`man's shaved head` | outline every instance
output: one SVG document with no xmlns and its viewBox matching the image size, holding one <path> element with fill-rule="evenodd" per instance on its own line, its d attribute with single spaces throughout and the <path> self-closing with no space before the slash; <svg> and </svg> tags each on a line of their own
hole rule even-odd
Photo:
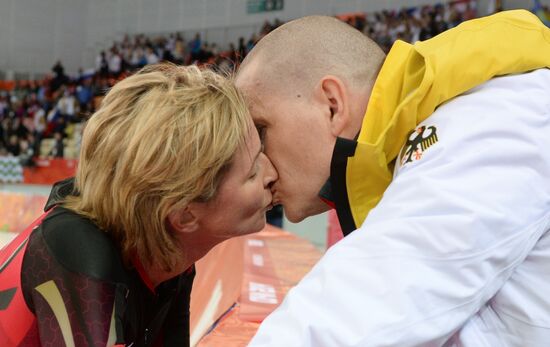
<svg viewBox="0 0 550 347">
<path fill-rule="evenodd" d="M 265 84 L 274 90 L 281 90 L 281 85 L 285 91 L 292 84 L 292 91 L 306 91 L 314 86 L 323 75 L 334 75 L 342 79 L 352 87 L 362 87 L 373 84 L 385 56 L 382 50 L 370 39 L 354 28 L 336 18 L 324 16 L 308 16 L 287 23 L 276 29 L 261 39 L 241 64 L 237 78 L 240 83 L 240 76 L 252 74 L 256 83 Z M 259 67 L 260 73 L 251 72 Z"/>
<path fill-rule="evenodd" d="M 281 203 L 284 207 L 286 217 L 293 222 L 298 222 L 306 217 L 326 211 L 328 207 L 319 197 L 319 193 L 329 177 L 333 150 L 337 137 L 353 139 L 360 129 L 372 88 L 385 56 L 381 49 L 371 40 L 349 25 L 334 18 L 322 16 L 312 16 L 290 21 L 262 38 L 247 56 L 238 70 L 235 82 L 246 98 L 250 113 L 263 139 L 265 153 L 269 158 L 278 172 L 278 180 L 271 185 L 275 204 Z"/>
</svg>

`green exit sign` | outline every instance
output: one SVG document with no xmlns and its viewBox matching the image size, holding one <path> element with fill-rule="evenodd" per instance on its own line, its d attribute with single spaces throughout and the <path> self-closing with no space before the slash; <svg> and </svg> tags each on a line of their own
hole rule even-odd
<svg viewBox="0 0 550 347">
<path fill-rule="evenodd" d="M 284 0 L 247 0 L 247 13 L 251 14 L 254 13 L 260 13 L 265 12 L 278 11 L 283 10 L 284 6 Z"/>
</svg>

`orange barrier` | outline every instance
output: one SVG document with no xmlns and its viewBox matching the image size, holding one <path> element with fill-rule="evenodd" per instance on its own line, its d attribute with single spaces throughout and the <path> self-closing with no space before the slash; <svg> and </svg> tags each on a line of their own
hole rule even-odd
<svg viewBox="0 0 550 347">
<path fill-rule="evenodd" d="M 56 182 L 75 175 L 78 161 L 73 159 L 37 159 L 35 163 L 36 167 L 26 168 L 23 169 L 23 180 L 25 184 L 52 184 Z"/>
<path fill-rule="evenodd" d="M 221 318 L 208 334 L 199 341 L 197 347 L 215 347 L 219 346 L 230 347 L 246 346 L 257 330 L 262 320 L 278 306 L 290 288 L 296 284 L 311 268 L 321 256 L 321 252 L 309 242 L 290 233 L 268 225 L 262 232 L 248 236 L 243 240 L 235 239 L 230 241 L 239 241 L 244 243 L 243 257 L 245 258 L 243 272 L 242 292 L 234 307 Z M 258 266 L 262 261 L 258 260 L 257 254 L 262 254 L 263 260 L 263 266 Z M 219 262 L 219 259 L 202 259 L 207 262 Z M 237 256 L 227 254 L 221 259 Z M 239 269 L 233 269 L 233 273 L 238 273 Z M 193 312 L 191 312 L 191 320 L 194 321 Z M 196 276 L 200 276 L 198 268 Z M 251 290 L 251 283 L 261 284 L 253 285 Z M 192 340 L 193 344 L 198 340 Z"/>
<path fill-rule="evenodd" d="M 266 241 L 261 236 L 252 236 L 247 239 L 245 244 L 244 259 L 243 277 L 240 300 L 240 311 L 239 316 L 243 321 L 256 322 L 260 322 L 270 313 L 276 308 L 283 298 L 282 289 L 274 268 Z"/>
<path fill-rule="evenodd" d="M 0 80 L 0 90 L 8 91 L 12 91 L 15 87 L 15 81 L 11 80 Z"/>
<path fill-rule="evenodd" d="M 47 200 L 47 196 L 35 195 L 29 195 L 17 193 L 0 192 L 0 230 L 20 233 L 23 230 L 35 220 L 42 212 Z"/>
<path fill-rule="evenodd" d="M 191 315 L 190 330 L 191 340 L 196 342 L 209 330 L 216 320 L 234 304 L 239 296 L 241 291 L 243 260 L 242 253 L 243 255 L 244 240 L 241 238 L 233 238 L 217 246 L 213 249 L 204 257 L 196 263 L 196 277 L 194 281 L 191 297 L 190 311 Z"/>
</svg>

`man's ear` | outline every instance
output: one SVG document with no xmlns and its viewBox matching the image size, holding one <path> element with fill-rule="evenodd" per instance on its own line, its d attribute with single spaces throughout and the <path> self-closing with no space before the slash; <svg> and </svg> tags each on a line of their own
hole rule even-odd
<svg viewBox="0 0 550 347">
<path fill-rule="evenodd" d="M 332 75 L 326 75 L 320 80 L 318 91 L 320 100 L 329 111 L 330 113 L 330 128 L 334 137 L 341 136 L 342 133 L 350 123 L 350 114 L 348 104 L 347 88 L 341 79 Z"/>
<path fill-rule="evenodd" d="M 191 211 L 187 205 L 186 207 L 173 209 L 168 215 L 167 218 L 168 222 L 172 228 L 175 232 L 188 233 L 192 233 L 197 231 L 199 227 L 197 218 Z"/>
</svg>

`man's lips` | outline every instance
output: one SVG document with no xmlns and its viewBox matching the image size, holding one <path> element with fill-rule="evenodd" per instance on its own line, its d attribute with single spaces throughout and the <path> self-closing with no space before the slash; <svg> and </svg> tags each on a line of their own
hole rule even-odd
<svg viewBox="0 0 550 347">
<path fill-rule="evenodd" d="M 266 212 L 272 209 L 275 205 L 273 197 L 273 194 L 271 194 L 271 196 L 269 200 L 269 203 L 266 205 L 265 210 Z"/>
<path fill-rule="evenodd" d="M 275 207 L 275 206 L 280 205 L 280 200 L 274 198 L 266 207 L 266 211 L 268 211 Z"/>
<path fill-rule="evenodd" d="M 272 196 L 272 205 L 275 206 L 281 204 L 281 200 L 278 195 L 278 191 L 272 188 L 271 190 Z"/>
</svg>

